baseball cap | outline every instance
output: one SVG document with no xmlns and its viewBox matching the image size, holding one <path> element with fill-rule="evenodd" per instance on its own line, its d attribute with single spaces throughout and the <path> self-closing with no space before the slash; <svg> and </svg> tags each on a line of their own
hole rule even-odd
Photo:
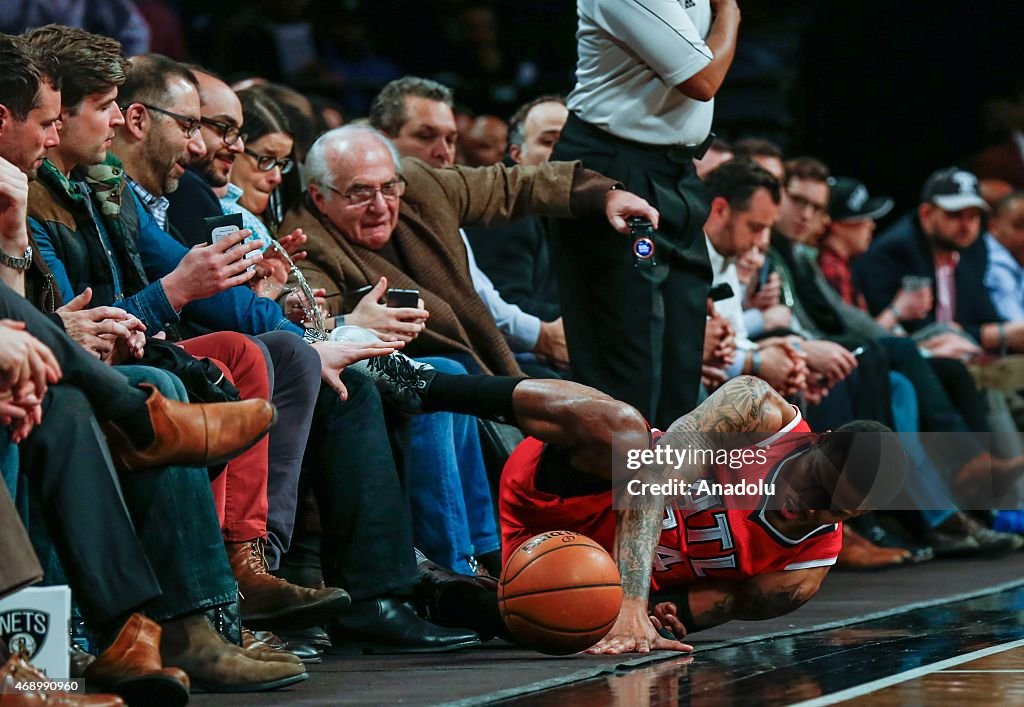
<svg viewBox="0 0 1024 707">
<path fill-rule="evenodd" d="M 977 177 L 968 171 L 953 167 L 948 167 L 932 173 L 926 181 L 921 194 L 921 203 L 931 203 L 946 211 L 954 212 L 974 207 L 989 211 L 989 206 L 979 193 L 979 186 Z"/>
<path fill-rule="evenodd" d="M 881 196 L 871 197 L 863 183 L 853 178 L 847 177 L 836 177 L 829 180 L 830 189 L 829 208 L 829 216 L 834 221 L 849 221 L 869 219 L 878 219 L 886 215 L 892 208 L 894 204 L 893 199 Z"/>
</svg>

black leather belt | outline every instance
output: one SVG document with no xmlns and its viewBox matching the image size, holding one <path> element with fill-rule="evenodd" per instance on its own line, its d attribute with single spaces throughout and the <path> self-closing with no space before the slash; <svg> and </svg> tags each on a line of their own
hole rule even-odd
<svg viewBox="0 0 1024 707">
<path fill-rule="evenodd" d="M 704 156 L 715 140 L 715 135 L 712 131 L 701 143 L 694 145 L 654 145 L 635 141 L 619 137 L 578 117 L 575 113 L 570 113 L 567 120 L 567 126 L 571 126 L 596 138 L 626 147 L 630 149 L 646 153 L 663 155 L 673 162 L 683 163 L 695 159 L 700 159 Z"/>
</svg>

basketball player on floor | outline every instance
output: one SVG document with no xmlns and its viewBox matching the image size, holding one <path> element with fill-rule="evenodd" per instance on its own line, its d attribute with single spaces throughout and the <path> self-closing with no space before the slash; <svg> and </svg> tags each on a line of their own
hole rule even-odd
<svg viewBox="0 0 1024 707">
<path fill-rule="evenodd" d="M 572 530 L 594 539 L 615 555 L 622 579 L 623 604 L 615 625 L 590 653 L 648 652 L 652 650 L 690 651 L 692 647 L 659 633 L 658 628 L 670 629 L 677 638 L 733 620 L 763 620 L 791 612 L 814 596 L 841 548 L 841 522 L 888 502 L 903 483 L 907 460 L 896 436 L 877 422 L 854 422 L 822 435 L 813 435 L 798 411 L 761 379 L 745 376 L 732 379 L 693 411 L 674 422 L 658 443 L 678 450 L 753 447 L 763 451 L 763 461 L 745 465 L 740 475 L 746 482 L 774 484 L 774 494 L 731 504 L 714 497 L 643 497 L 646 503 L 631 510 L 613 510 L 613 492 L 621 493 L 626 479 L 617 475 L 613 489 L 613 439 L 617 450 L 649 448 L 653 439 L 648 424 L 635 409 L 596 390 L 567 381 L 450 375 L 406 368 L 404 389 L 417 389 L 420 411 L 450 410 L 515 424 L 528 436 L 511 455 L 502 474 L 499 498 L 505 560 L 528 538 L 550 530 Z M 639 482 L 736 480 L 737 472 L 723 465 L 696 463 L 678 469 L 646 467 L 632 476 Z M 367 367 L 391 386 L 397 377 L 375 358 Z M 651 616 L 652 589 L 656 616 Z"/>
</svg>

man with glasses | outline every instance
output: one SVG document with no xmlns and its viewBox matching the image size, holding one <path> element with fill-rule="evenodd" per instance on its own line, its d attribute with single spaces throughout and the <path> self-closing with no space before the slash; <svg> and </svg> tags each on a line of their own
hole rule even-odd
<svg viewBox="0 0 1024 707">
<path fill-rule="evenodd" d="M 319 388 L 318 373 L 331 384 L 320 397 L 325 408 L 340 395 L 359 400 L 358 381 L 341 383 L 340 376 L 355 350 L 370 350 L 364 346 L 325 342 L 309 348 L 298 335 L 302 330 L 283 319 L 287 331 L 275 332 L 275 323 L 283 320 L 277 304 L 254 297 L 247 288 L 229 287 L 224 282 L 246 266 L 240 255 L 226 254 L 220 244 L 186 250 L 155 224 L 153 214 L 141 207 L 134 190 L 120 185 L 123 174 L 119 167 L 99 165 L 107 170 L 88 170 L 90 177 L 106 177 L 106 181 L 88 181 L 85 203 L 71 223 L 92 229 L 88 235 L 63 233 L 61 224 L 50 220 L 38 225 L 60 245 L 51 253 L 81 252 L 88 243 L 89 255 L 66 263 L 50 257 L 63 291 L 71 290 L 69 275 L 80 283 L 115 277 L 116 284 L 104 283 L 104 298 L 122 291 L 131 301 L 145 293 L 150 331 L 166 328 L 159 307 L 170 308 L 167 277 L 193 258 L 224 255 L 229 267 L 192 272 L 188 286 L 218 292 L 211 298 L 203 295 L 174 307 L 168 315 L 178 325 L 180 316 L 219 331 L 209 337 L 241 339 L 264 351 L 249 362 L 254 369 L 268 356 L 273 366 L 273 395 L 283 428 L 263 449 L 263 533 L 227 538 L 233 569 L 242 586 L 241 618 L 299 627 L 306 625 L 313 611 L 325 619 L 337 612 L 339 589 L 305 588 L 268 575 L 264 555 L 278 556 L 288 547 L 294 515 L 297 477 Z M 203 140 L 197 131 L 190 138 L 179 121 L 139 106 L 143 103 L 164 107 L 171 112 L 194 117 L 200 113 L 192 74 L 164 57 L 136 57 L 125 73 L 108 76 L 87 94 L 114 93 L 123 80 L 122 100 L 132 121 L 126 126 L 116 103 L 111 103 L 101 119 L 67 111 L 69 138 L 63 147 L 89 158 L 69 156 L 69 161 L 84 168 L 104 156 L 110 131 L 133 129 L 131 146 L 122 132 L 127 169 L 139 177 L 139 186 L 161 193 L 164 183 L 180 175 L 159 157 L 171 151 L 159 148 L 163 142 L 177 142 L 179 160 L 192 139 Z M 432 639 L 434 644 L 459 647 L 472 639 L 464 633 L 440 635 L 429 625 L 412 638 Z M 398 480 L 393 468 L 377 463 L 362 466 L 349 462 L 357 474 Z M 411 575 L 416 576 L 412 550 L 396 537 L 397 550 Z M 67 41 L 79 31 L 61 28 L 57 38 L 37 37 L 40 42 Z M 256 521 L 254 509 L 245 503 L 224 505 Z M 400 491 L 376 488 L 374 495 L 400 503 Z M 236 334 L 220 333 L 225 328 L 260 335 L 260 345 Z M 120 218 L 112 218 L 110 194 L 119 196 Z M 390 563 L 391 556 L 385 542 L 379 544 L 380 562 Z M 66 70 L 78 66 L 69 50 L 60 64 Z M 94 247 L 101 231 L 110 245 L 104 252 Z M 347 407 L 356 416 L 368 408 L 356 401 Z M 107 49 L 110 62 L 123 61 L 115 47 Z M 75 45 L 101 40 L 85 35 Z M 309 610 L 301 617 L 291 610 L 299 607 Z M 268 494 L 277 512 L 269 515 Z M 368 380 L 363 387 L 377 394 Z M 358 498 L 350 483 L 348 495 Z M 141 88 L 156 87 L 147 95 Z M 55 202 L 59 192 L 49 192 Z M 355 584 L 354 574 L 345 577 Z M 273 320 L 265 315 L 277 311 Z M 379 353 L 393 350 L 377 347 Z"/>
<path fill-rule="evenodd" d="M 280 439 L 299 445 L 290 460 L 300 464 L 304 447 L 307 460 L 310 460 L 310 481 L 321 511 L 322 550 L 315 564 L 322 565 L 322 575 L 330 585 L 341 581 L 353 597 L 353 606 L 330 625 L 349 640 L 363 639 L 392 650 L 446 651 L 473 645 L 478 641 L 472 633 L 441 628 L 420 619 L 395 595 L 418 583 L 406 502 L 403 499 L 385 427 L 379 396 L 372 382 L 357 372 L 344 370 L 340 381 L 348 389 L 348 397 L 343 402 L 328 385 L 302 396 L 294 387 L 275 385 L 273 401 L 282 415 L 271 441 L 268 530 L 275 529 L 280 548 L 268 545 L 267 567 L 280 575 L 281 550 L 288 549 L 296 519 L 294 484 L 289 489 L 288 478 L 275 478 L 274 470 L 282 457 L 275 452 L 275 444 Z M 222 207 L 213 189 L 226 187 L 233 160 L 244 154 L 243 114 L 237 95 L 223 82 L 199 67 L 189 72 L 198 93 L 189 114 L 199 116 L 201 130 L 196 134 L 204 143 L 204 154 L 187 153 L 193 160 L 174 193 L 163 194 L 179 208 L 170 210 L 169 228 L 184 242 L 189 226 L 177 219 L 183 211 L 198 218 L 222 214 Z M 116 146 L 129 174 L 146 173 L 155 151 Z M 305 429 L 287 433 L 289 404 L 314 404 L 311 435 Z M 211 325 L 256 334 L 267 330 L 248 323 L 232 323 L 227 316 L 207 321 Z M 296 582 L 316 587 L 321 567 L 301 567 L 289 575 Z M 351 345 L 341 342 L 320 342 L 313 346 L 325 358 L 324 371 L 335 370 L 331 358 L 336 348 Z M 270 345 L 277 384 L 295 374 Z M 137 70 L 154 70 L 152 57 L 133 58 L 129 78 Z M 247 302 L 270 302 L 246 290 Z M 131 100 L 134 84 L 129 80 L 124 90 L 125 100 Z M 179 243 L 169 250 L 192 254 L 197 248 L 187 251 Z M 421 450 L 425 465 L 435 458 Z M 180 154 L 186 154 L 187 145 L 179 138 Z M 361 549 L 374 547 L 372 558 Z M 189 234 L 186 239 L 206 238 Z"/>
<path fill-rule="evenodd" d="M 307 236 L 308 257 L 299 264 L 311 286 L 352 293 L 385 277 L 391 287 L 417 290 L 430 316 L 423 331 L 406 346 L 412 355 L 460 355 L 485 372 L 520 375 L 515 359 L 470 278 L 459 230 L 461 225 L 501 223 L 530 213 L 566 218 L 601 212 L 621 233 L 629 232 L 624 219 L 634 215 L 657 220 L 657 212 L 645 201 L 616 186 L 614 181 L 571 163 L 547 163 L 534 168 L 508 168 L 500 164 L 474 171 L 459 167 L 436 171 L 418 159 L 399 159 L 393 143 L 379 131 L 363 126 L 346 126 L 328 132 L 316 141 L 307 156 L 306 170 L 310 183 L 306 202 L 284 218 L 284 231 L 300 227 Z M 342 314 L 341 302 L 328 303 L 333 313 Z"/>
</svg>

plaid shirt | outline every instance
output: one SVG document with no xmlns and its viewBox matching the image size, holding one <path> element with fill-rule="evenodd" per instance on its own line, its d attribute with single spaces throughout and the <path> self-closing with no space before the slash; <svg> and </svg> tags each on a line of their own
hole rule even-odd
<svg viewBox="0 0 1024 707">
<path fill-rule="evenodd" d="M 853 281 L 850 265 L 848 260 L 826 245 L 822 245 L 819 249 L 818 258 L 818 263 L 828 283 L 841 297 L 845 303 L 867 312 L 867 303 L 862 293 L 858 290 Z"/>
<path fill-rule="evenodd" d="M 129 177 L 128 182 L 130 186 L 142 204 L 153 217 L 159 227 L 164 231 L 168 231 L 168 217 L 167 215 L 170 204 L 169 200 L 164 196 L 155 196 L 149 192 L 137 182 Z"/>
</svg>

